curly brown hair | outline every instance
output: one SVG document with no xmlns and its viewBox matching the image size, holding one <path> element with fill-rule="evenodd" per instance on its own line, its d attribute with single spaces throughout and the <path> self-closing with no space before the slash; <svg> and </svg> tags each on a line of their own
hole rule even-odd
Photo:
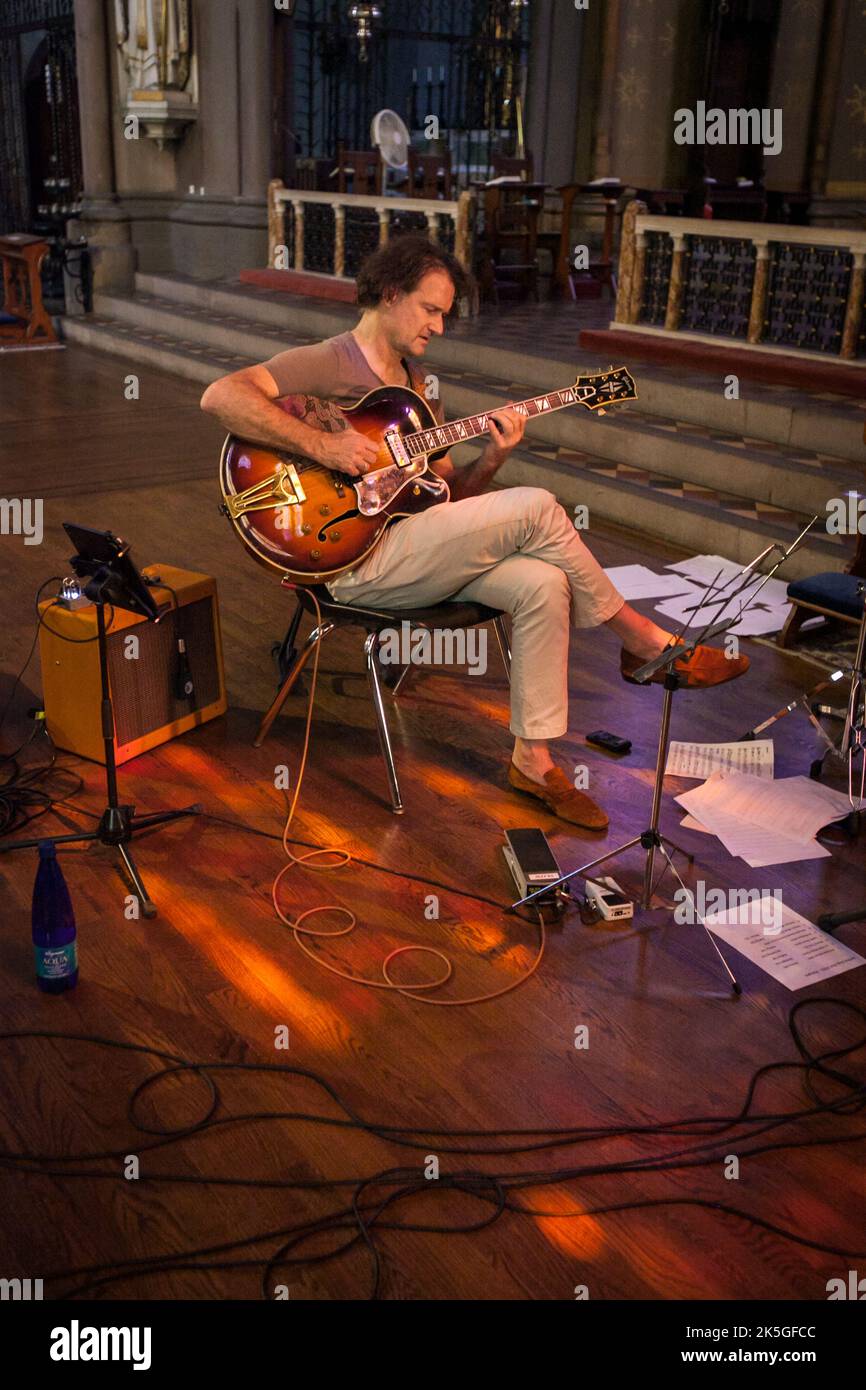
<svg viewBox="0 0 866 1390">
<path fill-rule="evenodd" d="M 452 253 L 421 234 L 407 233 L 393 239 L 367 257 L 362 264 L 356 278 L 358 306 L 374 307 L 395 290 L 410 293 L 415 290 L 425 274 L 432 270 L 441 270 L 449 276 L 455 288 L 455 296 L 448 318 L 455 314 L 460 300 L 471 295 L 473 281 L 471 276 Z"/>
</svg>

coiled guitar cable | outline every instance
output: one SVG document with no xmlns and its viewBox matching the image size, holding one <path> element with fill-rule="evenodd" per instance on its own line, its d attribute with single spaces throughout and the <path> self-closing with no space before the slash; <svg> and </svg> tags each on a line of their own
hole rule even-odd
<svg viewBox="0 0 866 1390">
<path fill-rule="evenodd" d="M 272 883 L 271 896 L 276 915 L 292 932 L 299 947 L 316 964 L 343 979 L 370 988 L 394 992 L 422 1003 L 447 1007 L 477 1005 L 500 997 L 520 987 L 535 974 L 542 960 L 546 945 L 546 933 L 543 913 L 535 907 L 539 933 L 538 949 L 530 966 L 520 977 L 499 989 L 482 995 L 458 999 L 436 999 L 431 993 L 446 983 L 453 974 L 453 963 L 445 953 L 436 947 L 424 945 L 408 945 L 396 947 L 381 961 L 383 980 L 363 978 L 329 963 L 307 944 L 305 938 L 332 939 L 349 935 L 358 924 L 356 915 L 340 904 L 325 904 L 306 909 L 295 917 L 289 916 L 280 904 L 280 889 L 286 875 L 296 866 L 323 873 L 347 867 L 354 857 L 344 848 L 320 846 L 300 855 L 295 854 L 289 846 L 289 834 L 299 801 L 308 758 L 321 643 L 317 642 L 314 654 L 300 766 L 281 837 L 282 848 L 289 862 L 280 869 Z M 432 982 L 398 983 L 391 977 L 390 966 L 397 957 L 415 952 L 434 956 L 442 965 L 442 974 Z M 332 929 L 316 929 L 302 924 L 313 916 L 327 912 L 336 912 L 346 919 L 345 925 Z M 322 614 L 316 594 L 309 592 L 315 605 L 317 625 L 321 626 Z M 323 856 L 338 856 L 336 862 L 316 863 Z"/>
</svg>

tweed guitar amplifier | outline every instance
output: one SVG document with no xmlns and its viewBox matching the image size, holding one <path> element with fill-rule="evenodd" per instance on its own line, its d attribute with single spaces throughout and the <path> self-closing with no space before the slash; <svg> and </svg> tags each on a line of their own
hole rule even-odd
<svg viewBox="0 0 866 1390">
<path fill-rule="evenodd" d="M 118 765 L 225 712 L 227 706 L 216 585 L 212 577 L 163 565 L 150 565 L 141 572 L 148 578 L 161 579 L 176 592 L 177 607 L 169 590 L 154 586 L 153 593 L 162 614 L 156 623 L 128 612 L 106 607 L 108 675 L 115 720 L 116 756 Z M 106 758 L 101 727 L 101 694 L 95 605 L 70 609 L 48 600 L 40 604 L 42 619 L 39 642 L 47 730 L 58 747 L 104 764 Z M 191 691 L 184 693 L 185 679 L 180 679 L 179 637 L 184 641 Z"/>
</svg>

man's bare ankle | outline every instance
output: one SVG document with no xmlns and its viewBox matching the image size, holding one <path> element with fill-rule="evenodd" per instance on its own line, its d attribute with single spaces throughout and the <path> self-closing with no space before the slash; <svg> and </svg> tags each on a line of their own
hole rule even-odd
<svg viewBox="0 0 866 1390">
<path fill-rule="evenodd" d="M 528 747 L 524 744 L 516 744 L 511 758 L 515 766 L 528 777 L 541 781 L 546 773 L 555 767 L 548 747 Z"/>
</svg>

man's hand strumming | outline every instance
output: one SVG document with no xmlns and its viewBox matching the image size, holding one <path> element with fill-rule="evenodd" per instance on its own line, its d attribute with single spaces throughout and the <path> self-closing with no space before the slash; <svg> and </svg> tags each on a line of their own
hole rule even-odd
<svg viewBox="0 0 866 1390">
<path fill-rule="evenodd" d="M 331 469 L 345 473 L 350 476 L 361 476 L 370 470 L 377 460 L 378 454 L 378 447 L 363 435 L 350 427 L 345 430 L 333 433 L 323 433 L 316 455 L 316 461 Z"/>
</svg>

